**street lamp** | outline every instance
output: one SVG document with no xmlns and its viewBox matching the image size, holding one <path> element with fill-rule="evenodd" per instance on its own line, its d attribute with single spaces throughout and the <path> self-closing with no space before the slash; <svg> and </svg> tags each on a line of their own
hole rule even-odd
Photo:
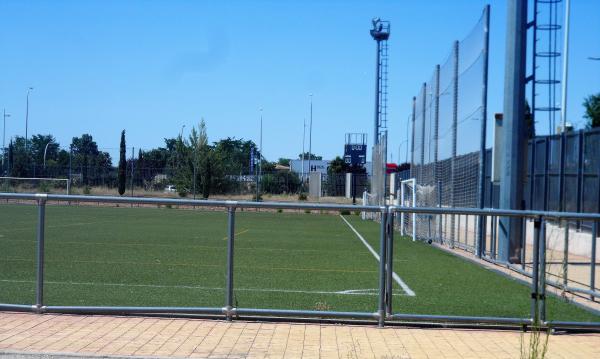
<svg viewBox="0 0 600 359">
<path fill-rule="evenodd" d="M 49 145 L 53 143 L 52 142 L 48 142 L 45 147 L 44 151 L 43 162 L 43 167 L 45 170 L 46 166 L 46 158 L 47 150 Z"/>
<path fill-rule="evenodd" d="M 10 114 L 7 114 L 5 108 L 3 111 L 3 140 L 2 151 L 3 155 L 2 160 L 2 167 L 4 170 L 5 154 L 6 149 L 5 142 L 5 137 L 6 119 L 8 117 L 10 117 Z"/>
</svg>

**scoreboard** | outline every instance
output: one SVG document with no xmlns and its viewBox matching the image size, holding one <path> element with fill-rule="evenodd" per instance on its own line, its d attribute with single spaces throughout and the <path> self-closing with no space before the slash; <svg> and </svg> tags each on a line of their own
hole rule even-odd
<svg viewBox="0 0 600 359">
<path fill-rule="evenodd" d="M 366 144 L 345 144 L 344 157 L 344 162 L 349 165 L 354 166 L 364 166 L 366 163 Z"/>
</svg>

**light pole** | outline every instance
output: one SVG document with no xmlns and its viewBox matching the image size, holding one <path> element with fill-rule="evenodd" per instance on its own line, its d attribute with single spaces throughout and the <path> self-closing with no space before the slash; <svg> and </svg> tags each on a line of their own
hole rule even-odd
<svg viewBox="0 0 600 359">
<path fill-rule="evenodd" d="M 33 87 L 29 87 L 27 91 L 26 102 L 26 119 L 25 138 L 25 150 L 27 153 L 28 143 L 28 122 L 29 102 L 29 96 L 32 89 L 33 91 Z"/>
<path fill-rule="evenodd" d="M 563 49 L 564 53 L 563 68 L 563 77 L 561 93 L 562 98 L 561 100 L 562 106 L 560 106 L 561 110 L 561 122 L 562 132 L 564 132 L 566 127 L 567 117 L 567 92 L 568 70 L 569 49 L 570 9 L 570 0 L 566 0 L 565 4 L 564 33 L 564 40 Z"/>
<path fill-rule="evenodd" d="M 5 108 L 3 111 L 3 136 L 2 155 L 2 168 L 4 171 L 4 166 L 6 154 L 5 138 L 6 120 L 7 117 L 10 117 L 10 114 L 7 114 Z"/>
<path fill-rule="evenodd" d="M 309 181 L 310 179 L 311 166 L 312 154 L 312 131 L 313 111 L 313 102 L 312 104 L 313 94 L 311 93 L 309 94 L 310 100 L 310 111 L 309 140 L 309 152 L 308 157 L 309 157 L 308 161 L 308 165 Z"/>
<path fill-rule="evenodd" d="M 44 151 L 43 162 L 43 167 L 45 171 L 46 165 L 46 156 L 48 147 L 51 143 L 52 142 L 48 142 L 45 147 Z"/>
</svg>

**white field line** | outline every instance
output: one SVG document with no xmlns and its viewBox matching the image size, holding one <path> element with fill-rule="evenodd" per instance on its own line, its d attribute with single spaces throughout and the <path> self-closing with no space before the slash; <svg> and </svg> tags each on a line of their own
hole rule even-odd
<svg viewBox="0 0 600 359">
<path fill-rule="evenodd" d="M 376 259 L 380 263 L 380 257 L 378 254 L 368 243 L 356 229 L 341 215 L 340 216 L 342 219 L 350 228 L 367 248 Z M 392 276 L 393 278 L 408 296 L 415 296 L 415 293 L 395 272 L 392 272 Z"/>
<path fill-rule="evenodd" d="M 186 285 L 168 285 L 146 284 L 109 283 L 80 282 L 60 281 L 46 281 L 43 283 L 50 284 L 68 285 L 91 286 L 124 287 L 159 288 L 191 289 L 207 291 L 224 290 L 226 288 L 214 287 L 209 287 Z M 234 288 L 234 291 L 261 292 L 274 292 L 289 293 L 312 294 L 345 295 L 361 295 L 374 296 L 378 295 L 378 289 L 362 289 L 335 291 L 312 291 L 288 289 L 247 288 Z M 9 283 L 36 283 L 36 281 L 30 280 L 0 279 L 0 282 Z"/>
</svg>

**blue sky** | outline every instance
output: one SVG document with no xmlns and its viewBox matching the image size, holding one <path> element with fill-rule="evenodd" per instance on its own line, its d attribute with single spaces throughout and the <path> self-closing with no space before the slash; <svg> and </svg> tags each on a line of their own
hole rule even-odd
<svg viewBox="0 0 600 359">
<path fill-rule="evenodd" d="M 430 76 L 435 65 L 445 60 L 453 40 L 463 38 L 479 18 L 486 1 L 472 0 L 442 1 L 148 1 L 27 1 L 3 0 L 0 4 L 0 70 L 0 103 L 12 116 L 7 121 L 7 137 L 24 134 L 26 89 L 31 85 L 29 134 L 52 133 L 64 147 L 73 137 L 89 132 L 102 147 L 116 155 L 121 128 L 127 130 L 127 146 L 149 148 L 163 145 L 163 137 L 175 137 L 185 124 L 184 134 L 204 117 L 211 142 L 228 136 L 258 141 L 259 107 L 264 109 L 264 153 L 267 158 L 295 157 L 301 152 L 303 119 L 309 117 L 309 93 L 314 93 L 313 152 L 329 158 L 343 153 L 344 133 L 349 132 L 367 132 L 372 145 L 374 69 L 374 42 L 369 35 L 372 17 L 378 16 L 391 21 L 390 70 L 389 149 L 397 161 L 399 144 L 405 139 L 406 122 L 411 110 L 411 99 Z M 588 61 L 587 56 L 600 56 L 600 2 L 596 0 L 573 0 L 572 5 L 571 52 L 568 114 L 572 123 L 581 123 L 583 97 L 600 89 L 600 62 Z M 491 1 L 490 73 L 489 114 L 502 111 L 506 5 L 504 1 Z"/>
</svg>

